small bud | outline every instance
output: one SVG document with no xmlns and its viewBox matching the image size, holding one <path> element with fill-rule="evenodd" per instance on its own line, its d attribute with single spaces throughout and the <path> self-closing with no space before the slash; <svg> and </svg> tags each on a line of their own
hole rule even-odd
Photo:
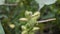
<svg viewBox="0 0 60 34">
<path fill-rule="evenodd" d="M 40 12 L 35 12 L 32 16 L 34 17 L 35 16 L 40 15 Z"/>
<path fill-rule="evenodd" d="M 13 29 L 14 27 L 15 29 L 15 25 L 13 24 L 9 24 L 9 27 Z"/>
<path fill-rule="evenodd" d="M 27 31 L 23 31 L 22 34 L 27 34 Z"/>
<path fill-rule="evenodd" d="M 36 12 L 32 15 L 32 19 L 37 20 L 40 16 L 40 12 Z"/>
<path fill-rule="evenodd" d="M 26 18 L 21 18 L 18 20 L 23 21 L 28 21 L 28 19 Z"/>
<path fill-rule="evenodd" d="M 33 31 L 40 29 L 39 27 L 35 27 L 34 26 Z"/>
<path fill-rule="evenodd" d="M 25 14 L 26 17 L 31 17 L 32 16 L 32 12 L 30 11 L 26 11 Z"/>
<path fill-rule="evenodd" d="M 25 26 L 21 26 L 22 30 L 26 30 L 26 27 Z"/>
</svg>

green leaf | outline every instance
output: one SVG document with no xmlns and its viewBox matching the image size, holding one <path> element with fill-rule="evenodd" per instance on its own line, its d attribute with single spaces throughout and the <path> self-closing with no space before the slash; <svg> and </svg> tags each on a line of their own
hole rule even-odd
<svg viewBox="0 0 60 34">
<path fill-rule="evenodd" d="M 1 20 L 0 22 L 0 34 L 5 34 L 3 28 L 1 24 Z"/>
</svg>

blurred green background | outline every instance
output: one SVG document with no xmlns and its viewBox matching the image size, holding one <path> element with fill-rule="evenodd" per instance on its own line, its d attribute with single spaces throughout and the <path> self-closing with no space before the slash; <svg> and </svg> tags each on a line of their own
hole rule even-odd
<svg viewBox="0 0 60 34">
<path fill-rule="evenodd" d="M 22 29 L 21 29 L 21 24 L 19 20 L 19 18 L 25 17 L 24 13 L 25 14 L 25 12 L 27 9 L 28 11 L 32 11 L 33 13 L 39 10 L 38 9 L 39 9 L 39 4 L 35 0 L 5 0 L 5 5 L 0 5 L 0 22 L 1 22 L 1 25 L 0 26 L 2 26 L 1 29 L 0 29 L 2 32 L 1 32 L 3 34 L 5 33 L 5 34 L 21 34 L 22 31 Z M 49 22 L 40 23 L 37 26 L 41 28 L 40 30 L 36 31 L 36 33 L 40 34 L 40 31 L 42 31 L 42 29 L 44 34 L 60 34 L 60 0 L 57 0 L 54 4 L 51 4 L 51 5 L 44 5 L 44 7 L 43 8 L 41 8 L 40 12 L 41 14 L 40 14 L 40 18 L 36 21 L 45 20 L 46 19 L 56 18 L 56 20 L 55 21 L 49 21 Z M 14 24 L 15 25 L 15 28 L 12 28 L 8 26 Z M 5 32 L 3 33 L 3 32 Z M 4 30 L 4 31 L 3 31 Z"/>
</svg>

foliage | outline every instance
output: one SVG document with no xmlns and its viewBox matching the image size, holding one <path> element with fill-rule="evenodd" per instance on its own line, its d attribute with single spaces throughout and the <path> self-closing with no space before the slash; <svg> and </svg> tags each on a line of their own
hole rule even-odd
<svg viewBox="0 0 60 34">
<path fill-rule="evenodd" d="M 34 11 L 37 11 L 38 8 L 38 4 L 34 0 L 18 0 L 18 1 L 16 0 L 14 1 L 14 0 L 5 0 L 5 4 L 17 4 L 17 6 L 14 6 L 15 5 L 9 6 L 9 5 L 2 5 L 0 7 L 1 12 L 0 13 L 1 22 L 3 24 L 3 27 L 5 32 L 5 34 L 21 34 L 22 29 L 21 29 L 21 25 L 19 20 L 19 18 L 25 17 L 24 14 L 26 10 L 35 12 Z M 16 2 L 17 1 L 17 2 Z M 11 27 L 12 26 L 12 27 Z"/>
<path fill-rule="evenodd" d="M 40 16 L 40 14 L 41 13 L 37 12 L 33 14 L 30 14 L 33 12 L 26 11 L 25 16 L 27 18 L 22 19 L 24 18 L 20 18 L 20 22 L 22 23 L 21 28 L 22 26 L 22 34 L 34 34 L 34 30 L 37 30 L 40 28 L 34 26 L 37 24 L 37 20 Z M 22 22 L 27 22 L 25 24 Z M 38 29 L 36 29 L 36 28 L 37 28 Z"/>
<path fill-rule="evenodd" d="M 5 32 L 5 34 L 22 34 L 22 32 L 29 30 L 29 32 L 27 32 L 27 34 L 29 33 L 30 34 L 31 33 L 31 34 L 35 34 L 37 31 L 35 32 L 35 30 L 34 30 L 36 28 L 36 29 L 39 29 L 40 28 L 40 30 L 39 31 L 41 32 L 41 34 L 43 34 L 44 33 L 44 30 L 49 29 L 49 31 L 52 31 L 53 32 L 53 34 L 55 34 L 59 30 L 60 31 L 59 27 L 60 28 L 60 0 L 58 0 L 56 1 L 56 0 L 52 1 L 50 4 L 47 4 L 46 3 L 44 4 L 43 8 L 39 9 L 41 5 L 40 4 L 39 2 L 37 2 L 37 0 L 5 0 L 5 3 L 6 5 L 3 5 L 3 4 L 0 5 L 0 22 L 2 22 L 0 23 L 1 25 L 0 25 L 1 27 L 0 27 L 1 29 L 0 29 L 2 34 L 4 34 L 4 33 L 2 33 L 2 31 Z M 45 19 L 49 19 L 49 18 L 56 18 L 56 20 L 55 21 L 45 22 L 44 23 L 37 23 L 37 19 L 38 19 L 38 22 L 39 20 L 45 20 Z M 38 10 L 40 10 L 40 14 L 39 15 L 37 15 L 37 18 L 36 17 L 34 17 L 33 18 L 30 16 L 35 15 L 36 10 L 38 12 Z M 19 20 L 21 18 L 25 19 L 24 21 L 21 21 Z M 26 11 L 30 11 L 26 13 Z M 32 31 L 32 27 L 34 31 Z M 16 5 L 13 5 L 13 4 L 16 4 Z M 35 24 L 36 22 L 37 24 Z M 41 3 L 41 0 L 40 0 Z M 52 26 L 52 27 L 49 27 Z M 57 30 L 57 31 L 54 30 Z M 55 3 L 55 2 L 57 2 Z M 28 14 L 26 15 L 26 14 Z M 27 21 L 27 20 L 29 20 Z M 24 29 L 24 28 L 26 28 Z M 30 29 L 31 28 L 31 30 Z M 25 29 L 27 29 L 25 30 Z M 39 1 L 39 0 L 38 0 Z M 43 0 L 44 1 L 44 0 Z M 49 2 L 49 1 L 48 1 Z M 39 17 L 39 18 L 38 17 Z M 27 19 L 26 19 L 27 18 Z M 34 25 L 35 24 L 35 25 Z M 22 28 L 23 27 L 23 28 Z M 4 31 L 3 30 L 4 30 Z M 59 34 L 59 33 L 58 33 Z"/>
</svg>

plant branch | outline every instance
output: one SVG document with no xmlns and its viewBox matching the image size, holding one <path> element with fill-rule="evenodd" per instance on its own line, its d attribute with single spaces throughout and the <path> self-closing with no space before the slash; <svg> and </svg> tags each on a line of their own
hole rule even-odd
<svg viewBox="0 0 60 34">
<path fill-rule="evenodd" d="M 40 23 L 47 22 L 56 20 L 56 18 L 51 18 L 53 19 L 42 20 L 37 22 Z"/>
<path fill-rule="evenodd" d="M 0 6 L 17 6 L 17 4 L 3 4 L 1 5 Z"/>
</svg>

